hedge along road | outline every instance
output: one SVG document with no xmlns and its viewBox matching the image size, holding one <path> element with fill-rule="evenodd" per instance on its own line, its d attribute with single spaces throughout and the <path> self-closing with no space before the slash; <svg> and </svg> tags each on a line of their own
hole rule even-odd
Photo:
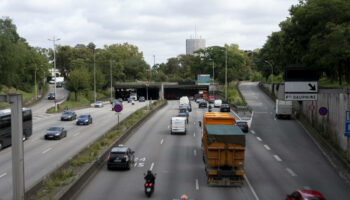
<svg viewBox="0 0 350 200">
<path fill-rule="evenodd" d="M 83 148 L 92 142 L 111 128 L 117 124 L 117 117 L 116 112 L 112 111 L 110 103 L 102 108 L 88 108 L 75 111 L 79 117 L 80 114 L 91 114 L 93 119 L 93 123 L 87 126 L 79 126 L 75 125 L 75 121 L 60 121 L 61 114 L 48 114 L 43 117 L 33 117 L 33 134 L 29 140 L 24 143 L 24 149 L 25 181 L 26 188 L 28 188 L 50 172 L 69 158 L 73 156 Z M 11 147 L 0 151 L 0 199 L 12 199 Z M 68 130 L 67 137 L 60 140 L 56 140 L 48 141 L 43 139 L 46 129 L 52 126 L 62 126 Z M 125 102 L 123 110 L 120 115 L 120 120 L 122 120 L 140 108 L 145 106 L 149 103 L 147 102 L 136 102 L 134 106 Z"/>
</svg>

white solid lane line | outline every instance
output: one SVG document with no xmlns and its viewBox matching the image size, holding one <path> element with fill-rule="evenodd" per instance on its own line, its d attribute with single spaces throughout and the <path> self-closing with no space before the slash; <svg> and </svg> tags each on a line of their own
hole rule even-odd
<svg viewBox="0 0 350 200">
<path fill-rule="evenodd" d="M 252 193 L 255 198 L 255 200 L 259 200 L 259 198 L 256 193 L 254 189 L 250 183 L 246 175 L 244 175 L 244 178 L 248 185 L 250 190 L 251 190 Z"/>
<path fill-rule="evenodd" d="M 154 163 L 152 163 L 150 168 L 151 172 L 154 166 Z"/>
<path fill-rule="evenodd" d="M 1 178 L 7 175 L 7 173 L 4 173 L 0 175 L 0 179 Z"/>
<path fill-rule="evenodd" d="M 199 186 L 198 179 L 196 179 L 195 182 L 196 190 L 199 190 Z"/>
<path fill-rule="evenodd" d="M 297 174 L 289 168 L 286 168 L 286 169 L 290 174 L 290 175 L 295 177 L 296 175 L 297 177 Z"/>
<path fill-rule="evenodd" d="M 73 135 L 73 136 L 77 136 L 81 133 L 79 132 L 78 132 Z"/>
<path fill-rule="evenodd" d="M 259 137 L 256 138 L 261 142 L 263 140 Z"/>
<path fill-rule="evenodd" d="M 163 138 L 160 143 L 161 144 L 163 144 L 164 140 Z"/>
<path fill-rule="evenodd" d="M 264 146 L 267 150 L 271 150 L 269 146 L 265 144 Z"/>
<path fill-rule="evenodd" d="M 42 154 L 44 154 L 50 151 L 51 150 L 53 149 L 51 147 L 47 149 L 42 152 Z"/>
<path fill-rule="evenodd" d="M 281 162 L 282 160 L 278 155 L 274 155 L 274 157 L 277 161 Z"/>
</svg>

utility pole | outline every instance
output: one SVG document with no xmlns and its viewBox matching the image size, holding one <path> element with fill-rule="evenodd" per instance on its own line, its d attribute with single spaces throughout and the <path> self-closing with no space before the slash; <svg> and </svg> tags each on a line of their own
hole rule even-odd
<svg viewBox="0 0 350 200">
<path fill-rule="evenodd" d="M 271 81 L 273 84 L 273 73 L 274 75 L 273 70 L 273 65 L 269 62 L 266 60 L 265 59 L 265 63 L 269 64 L 271 68 L 272 73 L 271 76 Z"/>
<path fill-rule="evenodd" d="M 215 96 L 215 90 L 214 92 L 215 88 L 215 79 L 214 66 L 214 61 L 212 62 L 213 66 L 213 96 Z"/>
<path fill-rule="evenodd" d="M 94 101 L 96 105 L 96 72 L 95 57 L 95 47 L 93 50 L 94 67 Z"/>
<path fill-rule="evenodd" d="M 111 92 L 110 90 L 111 94 L 110 93 L 111 97 L 110 96 L 112 102 L 112 60 L 110 60 L 110 84 L 111 82 L 110 88 Z"/>
<path fill-rule="evenodd" d="M 54 87 L 55 103 L 55 112 L 57 112 L 57 105 L 56 96 L 57 98 L 56 93 L 56 59 L 55 55 L 56 47 L 55 42 L 61 40 L 58 38 L 56 39 L 54 35 L 53 38 L 54 39 L 48 39 L 48 40 L 53 42 L 54 50 L 53 49 L 54 53 Z"/>
<path fill-rule="evenodd" d="M 37 95 L 38 97 L 37 92 L 37 83 L 36 79 L 37 67 L 35 69 L 35 100 L 37 100 Z"/>
<path fill-rule="evenodd" d="M 227 47 L 225 47 L 225 100 L 227 103 Z"/>
<path fill-rule="evenodd" d="M 11 138 L 12 148 L 11 146 L 12 156 L 12 175 L 13 199 L 18 200 L 24 200 L 25 185 L 24 180 L 25 182 L 24 175 L 24 167 L 23 134 L 23 128 L 22 105 L 22 94 L 11 94 L 9 95 L 0 95 L 0 102 L 6 102 L 10 103 L 11 107 L 11 129 L 10 129 L 12 137 Z"/>
</svg>

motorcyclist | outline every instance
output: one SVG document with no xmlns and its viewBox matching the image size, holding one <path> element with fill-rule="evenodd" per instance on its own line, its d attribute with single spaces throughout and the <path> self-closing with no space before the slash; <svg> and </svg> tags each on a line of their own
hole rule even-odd
<svg viewBox="0 0 350 200">
<path fill-rule="evenodd" d="M 153 184 L 155 183 L 155 177 L 151 171 L 152 170 L 148 170 L 146 176 L 143 178 L 148 182 L 149 182 Z"/>
<path fill-rule="evenodd" d="M 181 197 L 181 200 L 188 200 L 188 199 L 187 195 L 183 194 Z"/>
</svg>

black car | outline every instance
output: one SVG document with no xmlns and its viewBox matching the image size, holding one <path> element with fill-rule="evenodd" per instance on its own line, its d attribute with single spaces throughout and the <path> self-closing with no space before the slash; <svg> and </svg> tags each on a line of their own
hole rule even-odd
<svg viewBox="0 0 350 200">
<path fill-rule="evenodd" d="M 222 104 L 220 107 L 220 112 L 230 112 L 230 108 L 229 104 Z"/>
<path fill-rule="evenodd" d="M 249 131 L 248 122 L 243 120 L 236 120 L 236 125 L 241 128 L 242 131 L 244 132 L 248 132 Z"/>
<path fill-rule="evenodd" d="M 139 102 L 145 102 L 145 97 L 144 96 L 140 96 L 139 98 Z"/>
<path fill-rule="evenodd" d="M 49 100 L 54 100 L 55 98 L 55 93 L 51 92 L 50 94 L 49 92 L 48 99 Z"/>
<path fill-rule="evenodd" d="M 107 161 L 107 168 L 110 170 L 114 168 L 123 168 L 130 169 L 132 165 L 134 162 L 134 151 L 127 147 L 120 146 L 118 147 L 113 147 L 110 153 L 109 154 Z"/>
<path fill-rule="evenodd" d="M 199 108 L 203 107 L 206 108 L 208 107 L 208 105 L 206 101 L 204 100 L 203 100 L 199 102 Z"/>
<path fill-rule="evenodd" d="M 77 117 L 76 113 L 73 111 L 65 111 L 61 116 L 61 121 L 68 121 L 75 120 Z"/>
<path fill-rule="evenodd" d="M 50 127 L 49 130 L 48 128 L 44 137 L 46 139 L 60 139 L 67 136 L 67 131 L 62 127 Z"/>
<path fill-rule="evenodd" d="M 92 119 L 91 115 L 87 114 L 82 114 L 84 115 L 80 115 L 77 120 L 76 124 L 79 125 L 87 125 L 92 124 Z"/>
</svg>

